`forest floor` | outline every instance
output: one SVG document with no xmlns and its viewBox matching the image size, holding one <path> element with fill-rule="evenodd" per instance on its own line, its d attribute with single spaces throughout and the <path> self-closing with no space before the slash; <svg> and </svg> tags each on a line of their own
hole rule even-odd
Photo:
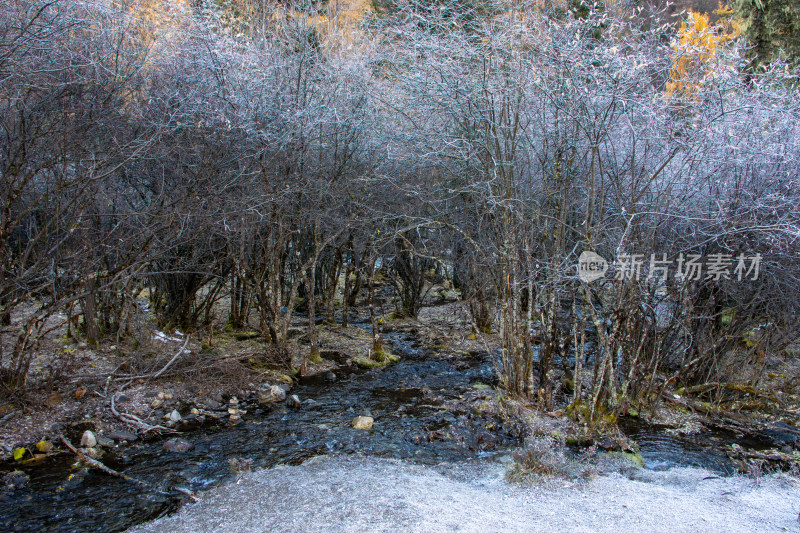
<svg viewBox="0 0 800 533">
<path fill-rule="evenodd" d="M 232 331 L 219 327 L 202 334 L 185 335 L 178 331 L 160 332 L 150 323 L 131 340 L 116 343 L 107 339 L 95 347 L 65 334 L 66 327 L 56 328 L 39 346 L 25 394 L 0 402 L 0 461 L 12 459 L 13 451 L 25 446 L 27 461 L 41 456 L 33 445 L 42 440 L 58 445 L 61 434 L 78 440 L 84 430 L 91 430 L 100 437 L 124 432 L 146 437 L 142 425 L 122 420 L 131 414 L 149 426 L 164 425 L 184 432 L 211 419 L 226 419 L 229 399 L 256 399 L 275 384 L 290 393 L 297 369 L 308 355 L 308 320 L 298 317 L 292 320 L 285 359 L 291 358 L 291 369 L 254 330 Z M 413 333 L 426 347 L 446 347 L 449 352 L 465 353 L 495 349 L 498 341 L 493 334 L 478 340 L 470 332 L 462 304 L 447 302 L 440 305 L 423 309 L 418 319 L 390 318 L 388 312 L 381 318 L 383 330 Z M 307 375 L 331 372 L 340 366 L 369 365 L 373 338 L 364 327 L 322 323 L 317 327 L 322 363 L 307 365 Z M 175 425 L 167 419 L 174 409 L 182 416 Z M 112 412 L 112 397 L 118 414 Z"/>
<path fill-rule="evenodd" d="M 348 457 L 314 459 L 296 467 L 283 466 L 244 474 L 239 480 L 202 494 L 200 503 L 190 504 L 174 515 L 132 529 L 137 533 L 223 531 L 233 533 L 276 531 L 314 532 L 319 531 L 519 532 L 540 531 L 651 531 L 655 532 L 740 531 L 800 531 L 798 481 L 788 476 L 767 476 L 757 480 L 743 476 L 719 477 L 703 470 L 680 468 L 658 473 L 638 468 L 626 477 L 618 473 L 599 476 L 585 482 L 553 481 L 531 486 L 511 484 L 504 480 L 502 464 L 485 462 L 424 466 L 391 459 Z"/>
<path fill-rule="evenodd" d="M 715 407 L 671 390 L 652 412 L 640 413 L 637 421 L 676 435 L 697 434 L 720 425 L 735 429 L 733 439 L 762 435 L 770 442 L 754 451 L 725 441 L 725 453 L 751 475 L 726 477 L 700 469 L 674 468 L 665 472 L 648 471 L 634 443 L 613 425 L 594 428 L 565 416 L 571 394 L 558 373 L 557 409 L 547 412 L 534 403 L 510 399 L 495 382 L 477 383 L 466 394 L 442 406 L 451 412 L 473 410 L 478 403 L 495 419 L 518 425 L 526 439 L 522 448 L 486 459 L 433 465 L 359 455 L 318 457 L 297 466 L 282 466 L 240 473 L 237 480 L 197 494 L 200 502 L 183 507 L 177 514 L 137 527 L 140 532 L 171 531 L 527 531 L 568 529 L 572 531 L 800 531 L 797 467 L 799 437 L 796 425 L 797 391 L 769 393 L 756 399 L 774 411 L 742 409 L 736 414 L 716 412 Z M 98 448 L 124 447 L 126 439 L 165 438 L 161 432 L 144 431 L 143 425 L 165 425 L 191 439 L 191 429 L 210 423 L 235 425 L 234 416 L 249 419 L 244 409 L 236 415 L 235 401 L 244 399 L 247 406 L 290 400 L 297 370 L 308 353 L 308 321 L 297 316 L 292 322 L 287 354 L 275 354 L 255 331 L 217 329 L 199 334 L 157 331 L 153 325 L 138 334 L 139 342 L 89 346 L 57 331 L 41 346 L 26 396 L 0 403 L 0 443 L 7 468 L 14 468 L 13 452 L 26 448 L 21 462 L 31 464 L 61 451 L 60 436 L 65 435 L 76 445 L 86 429 L 98 436 Z M 417 319 L 400 318 L 389 311 L 380 313 L 382 332 L 413 338 L 426 357 L 445 357 L 459 370 L 475 353 L 498 352 L 499 334 L 473 336 L 464 304 L 442 296 L 423 309 Z M 363 309 L 355 309 L 349 325 L 321 323 L 318 328 L 322 362 L 307 367 L 307 375 L 320 374 L 335 391 L 336 373 L 346 366 L 370 366 L 372 339 Z M 798 373 L 796 358 L 766 360 L 767 380 L 790 383 Z M 34 443 L 44 440 L 55 445 L 52 450 L 38 450 Z M 795 475 L 766 473 L 786 468 L 787 464 Z M 283 390 L 280 401 L 272 398 L 276 388 Z M 592 376 L 588 371 L 582 379 L 587 386 Z M 624 450 L 605 455 L 600 450 Z M 177 410 L 178 420 L 168 420 Z"/>
<path fill-rule="evenodd" d="M 147 323 L 132 341 L 87 346 L 58 329 L 41 345 L 32 371 L 31 386 L 24 397 L 0 403 L 0 460 L 10 460 L 15 450 L 26 448 L 23 460 L 35 461 L 46 456 L 33 445 L 43 440 L 56 445 L 53 451 L 59 450 L 61 434 L 75 440 L 87 429 L 119 446 L 127 435 L 137 438 L 150 435 L 141 424 L 167 426 L 183 432 L 208 422 L 228 420 L 231 399 L 259 400 L 275 385 L 290 393 L 293 383 L 292 368 L 278 360 L 255 331 L 230 331 L 220 327 L 203 333 L 185 336 L 180 332 L 160 332 Z M 767 452 L 740 451 L 742 461 L 799 462 L 800 432 L 796 427 L 797 393 L 784 393 L 777 389 L 768 399 L 759 398 L 759 405 L 772 402 L 781 409 L 772 413 L 745 405 L 742 410 L 722 416 L 711 405 L 669 393 L 663 407 L 640 415 L 645 422 L 666 427 L 679 434 L 692 434 L 710 426 L 733 428 L 737 434 L 767 438 Z M 390 311 L 380 310 L 382 330 L 412 333 L 427 351 L 456 356 L 479 352 L 497 352 L 500 340 L 497 334 L 473 336 L 465 305 L 440 292 L 437 300 L 430 300 L 417 319 L 397 318 Z M 317 328 L 323 362 L 307 367 L 308 374 L 328 373 L 341 366 L 368 364 L 372 338 L 366 327 L 364 309 L 354 309 L 350 326 L 323 323 Z M 563 409 L 536 415 L 536 406 L 504 401 L 492 408 L 532 426 L 537 418 L 545 427 L 559 421 L 558 434 L 572 434 L 585 443 L 597 442 L 603 449 L 630 449 L 625 437 L 613 427 L 610 436 L 568 420 Z M 287 351 L 295 369 L 308 353 L 307 320 L 297 316 L 292 323 Z M 798 357 L 782 360 L 768 361 L 767 379 L 786 384 L 800 374 Z M 568 403 L 568 393 L 557 375 L 559 406 Z M 180 417 L 177 422 L 167 420 L 175 410 Z M 587 386 L 591 376 L 587 370 L 584 381 Z M 131 423 L 129 414 L 143 423 Z M 113 412 L 110 400 L 114 399 L 117 413 Z"/>
</svg>

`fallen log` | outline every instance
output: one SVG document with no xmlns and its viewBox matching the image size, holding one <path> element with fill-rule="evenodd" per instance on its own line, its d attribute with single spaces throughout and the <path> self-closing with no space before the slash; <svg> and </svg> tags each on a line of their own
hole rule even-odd
<svg viewBox="0 0 800 533">
<path fill-rule="evenodd" d="M 800 453 L 796 452 L 791 453 L 787 453 L 774 449 L 761 451 L 746 449 L 734 443 L 729 454 L 737 458 L 754 459 L 783 462 L 786 463 L 795 463 L 800 462 Z"/>
<path fill-rule="evenodd" d="M 100 470 L 112 476 L 116 477 L 145 486 L 149 486 L 146 482 L 133 478 L 125 474 L 112 469 L 108 467 L 101 462 L 95 459 L 89 457 L 74 447 L 68 439 L 61 435 L 60 438 L 63 443 L 85 463 L 89 466 Z"/>
<path fill-rule="evenodd" d="M 61 435 L 60 440 L 88 466 L 99 470 L 109 475 L 125 480 L 150 489 L 158 489 L 145 481 L 134 478 L 128 475 L 112 469 L 104 464 L 100 461 L 89 457 L 74 447 L 68 439 Z M 183 487 L 175 487 L 171 491 L 183 494 L 196 503 L 200 499 L 191 491 Z"/>
<path fill-rule="evenodd" d="M 712 382 L 688 387 L 676 390 L 676 393 L 683 395 L 690 395 L 701 394 L 710 390 L 718 389 L 722 389 L 730 391 L 741 392 L 747 394 L 757 394 L 757 392 L 753 386 L 745 383 L 729 382 Z"/>
</svg>

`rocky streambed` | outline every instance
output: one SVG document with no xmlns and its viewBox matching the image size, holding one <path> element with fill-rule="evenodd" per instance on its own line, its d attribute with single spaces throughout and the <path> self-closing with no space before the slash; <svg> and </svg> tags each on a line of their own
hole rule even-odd
<svg viewBox="0 0 800 533">
<path fill-rule="evenodd" d="M 480 410 L 494 392 L 489 386 L 494 378 L 488 355 L 478 354 L 450 357 L 424 353 L 411 334 L 393 333 L 388 335 L 392 351 L 401 357 L 400 361 L 381 369 L 366 370 L 352 364 L 302 380 L 289 394 L 284 402 L 259 402 L 257 398 L 236 398 L 235 410 L 240 422 L 231 426 L 225 403 L 218 423 L 208 417 L 203 425 L 172 440 L 137 441 L 107 450 L 101 459 L 105 465 L 143 482 L 147 486 L 112 477 L 96 469 L 75 466 L 77 457 L 68 453 L 51 456 L 40 463 L 20 468 L 28 478 L 21 486 L 0 492 L 0 522 L 7 531 L 118 531 L 171 512 L 187 500 L 186 491 L 198 492 L 232 480 L 247 470 L 284 464 L 297 465 L 314 456 L 330 454 L 362 454 L 432 464 L 490 455 L 519 444 L 522 429 Z M 452 407 L 467 394 L 473 407 Z"/>
<path fill-rule="evenodd" d="M 424 466 L 459 465 L 474 461 L 498 465 L 494 459 L 507 460 L 509 451 L 523 444 L 524 426 L 494 409 L 494 374 L 488 353 L 439 353 L 421 348 L 413 332 L 394 332 L 386 335 L 392 352 L 400 356 L 398 363 L 372 370 L 343 362 L 334 370 L 302 379 L 290 392 L 272 387 L 249 397 L 220 399 L 209 411 L 192 412 L 193 406 L 180 406 L 178 427 L 194 426 L 181 435 L 117 446 L 105 441 L 104 465 L 142 482 L 127 481 L 78 463 L 75 454 L 55 454 L 34 465 L 4 464 L 6 488 L 0 492 L 0 522 L 7 531 L 118 531 L 164 516 L 178 509 L 190 496 L 248 476 L 250 471 L 281 465 L 300 465 L 317 456 L 375 457 Z M 645 466 L 655 471 L 678 466 L 702 467 L 723 475 L 736 471 L 737 465 L 724 454 L 701 443 L 718 437 L 702 433 L 689 438 L 675 436 L 637 423 L 624 428 L 638 443 Z"/>
</svg>

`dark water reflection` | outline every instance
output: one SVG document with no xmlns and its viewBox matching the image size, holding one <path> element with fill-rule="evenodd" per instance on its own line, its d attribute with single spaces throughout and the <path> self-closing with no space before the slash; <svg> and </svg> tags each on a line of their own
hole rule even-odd
<svg viewBox="0 0 800 533">
<path fill-rule="evenodd" d="M 22 489 L 0 494 L 0 529 L 11 531 L 117 531 L 163 515 L 177 508 L 186 499 L 173 489 L 180 487 L 201 491 L 232 479 L 229 458 L 251 459 L 253 468 L 298 463 L 319 454 L 356 453 L 407 459 L 423 463 L 439 463 L 490 454 L 519 443 L 513 433 L 493 432 L 490 440 L 477 430 L 483 423 L 475 413 L 447 410 L 442 404 L 463 394 L 476 382 L 493 383 L 494 377 L 488 356 L 476 355 L 456 369 L 450 360 L 423 353 L 409 334 L 389 333 L 392 351 L 401 355 L 401 361 L 382 370 L 365 371 L 354 368 L 337 370 L 337 381 L 331 384 L 323 375 L 306 379 L 291 391 L 305 402 L 298 410 L 279 403 L 265 409 L 256 403 L 239 405 L 248 411 L 238 426 L 208 426 L 184 435 L 195 447 L 187 453 L 165 453 L 161 441 L 133 444 L 101 458 L 108 466 L 156 486 L 161 490 L 147 489 L 96 471 L 74 469 L 75 458 L 66 454 L 55 457 L 42 464 L 24 469 L 31 479 Z M 361 431 L 351 428 L 352 418 L 367 411 L 376 419 L 372 431 Z M 433 431 L 461 427 L 460 438 L 430 438 Z"/>
</svg>

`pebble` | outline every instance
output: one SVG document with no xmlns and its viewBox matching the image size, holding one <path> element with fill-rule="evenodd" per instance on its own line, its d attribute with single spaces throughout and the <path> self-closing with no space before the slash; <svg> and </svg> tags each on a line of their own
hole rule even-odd
<svg viewBox="0 0 800 533">
<path fill-rule="evenodd" d="M 164 450 L 172 452 L 181 453 L 186 452 L 190 450 L 194 447 L 191 443 L 183 439 L 179 438 L 171 438 L 164 442 L 163 446 L 162 446 Z"/>
<path fill-rule="evenodd" d="M 298 408 L 301 406 L 301 402 L 298 396 L 296 395 L 291 395 L 287 400 L 287 402 L 286 402 L 288 406 L 294 408 Z"/>
<path fill-rule="evenodd" d="M 131 442 L 137 440 L 138 436 L 128 431 L 122 430 L 114 430 L 107 433 L 106 436 L 116 441 L 129 441 Z"/>
<path fill-rule="evenodd" d="M 16 470 L 6 474 L 2 477 L 3 484 L 7 487 L 13 490 L 14 489 L 20 488 L 26 484 L 30 480 L 29 476 L 25 473 L 19 470 Z"/>
<path fill-rule="evenodd" d="M 259 401 L 262 403 L 280 402 L 286 400 L 286 391 L 281 387 L 277 385 L 273 385 L 259 394 Z"/>
<path fill-rule="evenodd" d="M 105 436 L 98 436 L 100 435 L 96 436 L 97 445 L 108 448 L 113 447 L 115 443 L 112 439 Z"/>
<path fill-rule="evenodd" d="M 356 429 L 363 430 L 367 430 L 372 428 L 374 421 L 373 417 L 365 416 L 359 416 L 354 418 L 352 422 L 352 426 Z"/>
<path fill-rule="evenodd" d="M 88 457 L 92 459 L 98 459 L 104 454 L 99 448 L 91 447 L 86 448 L 80 448 L 81 453 Z"/>
<path fill-rule="evenodd" d="M 270 388 L 270 392 L 276 401 L 283 401 L 286 397 L 286 390 L 282 387 L 278 385 L 272 385 Z"/>
<path fill-rule="evenodd" d="M 81 447 L 89 448 L 93 448 L 97 445 L 97 441 L 95 436 L 92 431 L 86 430 L 83 434 L 80 443 Z"/>
<path fill-rule="evenodd" d="M 60 404 L 63 400 L 62 396 L 58 393 L 51 393 L 45 401 L 45 405 L 49 407 L 54 407 Z"/>
<path fill-rule="evenodd" d="M 168 416 L 170 421 L 175 422 L 179 422 L 182 418 L 180 414 L 177 410 L 172 410 L 172 411 Z"/>
</svg>

